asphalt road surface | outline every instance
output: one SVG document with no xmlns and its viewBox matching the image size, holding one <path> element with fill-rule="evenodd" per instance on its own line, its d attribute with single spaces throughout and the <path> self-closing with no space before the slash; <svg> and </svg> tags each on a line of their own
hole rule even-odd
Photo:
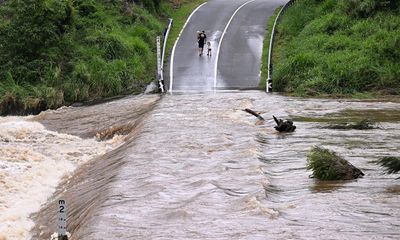
<svg viewBox="0 0 400 240">
<path fill-rule="evenodd" d="M 169 78 L 169 92 L 188 92 L 192 91 L 201 92 L 238 89 L 257 89 L 259 81 L 262 47 L 267 21 L 277 7 L 284 4 L 288 0 L 211 0 L 199 8 L 193 13 L 183 31 L 172 53 Z M 203 56 L 199 56 L 196 31 L 206 31 L 207 41 L 211 41 L 212 49 L 212 56 L 208 58 L 205 46 Z"/>
</svg>

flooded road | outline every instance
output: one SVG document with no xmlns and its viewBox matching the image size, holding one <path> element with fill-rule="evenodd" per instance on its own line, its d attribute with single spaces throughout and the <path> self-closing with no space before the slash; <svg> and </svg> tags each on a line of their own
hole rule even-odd
<svg viewBox="0 0 400 240">
<path fill-rule="evenodd" d="M 124 99 L 99 105 L 82 107 L 64 107 L 57 110 L 48 110 L 36 116 L 20 117 L 0 117 L 0 240 L 12 240 L 31 239 L 29 231 L 34 225 L 30 215 L 35 212 L 39 211 L 41 206 L 50 198 L 62 178 L 66 181 L 70 182 L 71 173 L 79 166 L 107 153 L 124 143 L 127 133 L 133 132 L 146 112 L 150 111 L 160 97 L 156 95 L 141 96 Z M 54 231 L 55 224 L 51 224 L 50 228 Z"/>
<path fill-rule="evenodd" d="M 30 214 L 39 210 L 41 204 L 45 203 L 47 199 L 51 195 L 58 184 L 59 180 L 63 175 L 73 171 L 79 164 L 87 161 L 95 156 L 104 154 L 118 144 L 119 140 L 117 138 L 106 142 L 99 142 L 92 139 L 81 139 L 79 137 L 48 130 L 38 122 L 32 122 L 29 118 L 8 117 L 0 119 L 0 232 L 0 239 L 29 239 L 28 231 L 34 226 L 33 222 L 28 218 Z"/>
<path fill-rule="evenodd" d="M 33 239 L 49 239 L 49 235 L 55 231 L 56 199 L 65 198 L 69 207 L 68 229 L 72 234 L 72 239 L 293 239 L 400 239 L 400 184 L 395 175 L 384 175 L 382 170 L 373 162 L 383 156 L 398 156 L 400 148 L 400 128 L 399 115 L 400 103 L 392 102 L 341 100 L 305 99 L 271 95 L 256 91 L 208 94 L 167 95 L 133 127 L 122 145 L 102 156 L 94 159 L 83 165 L 65 182 L 34 217 L 36 225 L 32 231 Z M 322 146 L 335 151 L 365 173 L 364 178 L 353 181 L 323 183 L 310 178 L 311 172 L 306 169 L 306 155 L 313 146 Z M 332 121 L 343 120 L 354 120 L 364 115 L 379 121 L 379 128 L 370 130 L 337 130 L 324 128 L 331 117 Z M 272 115 L 285 119 L 295 118 L 296 132 L 288 134 L 279 134 L 273 128 Z M 260 125 L 255 117 L 243 111 L 246 107 L 260 112 L 267 121 Z M 91 117 L 91 121 L 101 123 L 100 118 Z M 114 107 L 118 109 L 117 100 Z"/>
</svg>

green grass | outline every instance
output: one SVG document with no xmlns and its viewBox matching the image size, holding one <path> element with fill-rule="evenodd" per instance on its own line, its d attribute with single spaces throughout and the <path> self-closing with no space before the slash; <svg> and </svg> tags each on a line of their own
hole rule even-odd
<svg viewBox="0 0 400 240">
<path fill-rule="evenodd" d="M 147 0 L 140 0 L 130 3 L 125 1 L 91 0 L 28 0 L 24 1 L 10 0 L 0 6 L 0 115 L 35 113 L 48 108 L 55 108 L 75 102 L 92 101 L 119 95 L 142 92 L 148 84 L 156 78 L 156 48 L 155 39 L 157 35 L 161 35 L 165 26 L 164 21 L 173 11 L 173 1 Z"/>
<path fill-rule="evenodd" d="M 268 19 L 266 33 L 264 38 L 262 56 L 261 74 L 260 81 L 259 85 L 260 89 L 265 90 L 266 88 L 266 82 L 268 78 L 268 60 L 269 48 L 270 40 L 274 23 L 277 16 L 281 8 L 282 7 L 278 7 L 275 11 L 273 15 Z M 277 62 L 277 56 L 273 54 L 272 59 L 273 57 L 273 62 Z"/>
<path fill-rule="evenodd" d="M 348 180 L 355 179 L 364 175 L 360 170 L 356 168 L 347 161 L 339 156 L 335 152 L 319 147 L 313 147 L 307 157 L 307 169 L 314 171 L 312 176 L 320 180 Z"/>
<path fill-rule="evenodd" d="M 379 164 L 386 169 L 386 173 L 389 174 L 394 174 L 399 172 L 400 170 L 400 157 L 382 157 L 377 163 Z"/>
<path fill-rule="evenodd" d="M 337 96 L 360 96 L 400 94 L 400 9 L 398 1 L 358 0 L 351 1 L 343 0 L 299 0 L 284 13 L 278 26 L 274 52 L 274 70 L 273 81 L 274 91 L 287 92 L 299 96 L 318 96 L 326 94 Z"/>
<path fill-rule="evenodd" d="M 376 123 L 375 123 L 370 120 L 366 119 L 363 119 L 354 123 L 350 123 L 334 124 L 328 126 L 325 128 L 332 129 L 340 129 L 347 130 L 351 129 L 360 130 L 365 130 L 377 128 L 376 126 L 375 128 Z"/>
</svg>

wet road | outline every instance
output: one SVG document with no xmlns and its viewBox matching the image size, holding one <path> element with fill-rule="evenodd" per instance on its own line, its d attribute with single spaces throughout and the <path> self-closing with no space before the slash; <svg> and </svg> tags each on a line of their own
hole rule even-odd
<svg viewBox="0 0 400 240">
<path fill-rule="evenodd" d="M 180 38 L 177 42 L 175 49 L 172 54 L 170 75 L 169 80 L 169 92 L 208 91 L 231 89 L 243 89 L 256 88 L 258 85 L 262 50 L 262 44 L 267 20 L 272 14 L 275 9 L 286 2 L 285 0 L 216 0 L 208 2 L 195 11 L 184 29 Z M 203 30 L 207 33 L 207 41 L 210 41 L 212 46 L 212 56 L 208 57 L 205 50 L 202 57 L 198 56 L 197 47 L 196 31 Z"/>
</svg>

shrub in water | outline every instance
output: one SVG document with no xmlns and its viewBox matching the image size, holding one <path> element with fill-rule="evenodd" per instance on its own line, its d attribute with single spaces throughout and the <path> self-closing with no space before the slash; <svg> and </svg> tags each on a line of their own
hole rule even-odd
<svg viewBox="0 0 400 240">
<path fill-rule="evenodd" d="M 307 169 L 312 170 L 313 174 L 312 176 L 320 180 L 349 180 L 358 178 L 364 175 L 362 171 L 355 167 L 347 161 L 339 156 L 334 152 L 323 148 L 317 147 L 313 147 L 308 156 L 308 162 Z"/>
<path fill-rule="evenodd" d="M 398 173 L 400 170 L 400 157 L 382 157 L 377 163 L 386 168 L 386 172 L 389 174 Z"/>
<path fill-rule="evenodd" d="M 352 129 L 359 130 L 374 129 L 375 127 L 375 123 L 370 120 L 366 119 L 363 119 L 359 121 L 354 123 L 348 123 L 331 125 L 327 126 L 327 128 L 332 129 Z"/>
</svg>

